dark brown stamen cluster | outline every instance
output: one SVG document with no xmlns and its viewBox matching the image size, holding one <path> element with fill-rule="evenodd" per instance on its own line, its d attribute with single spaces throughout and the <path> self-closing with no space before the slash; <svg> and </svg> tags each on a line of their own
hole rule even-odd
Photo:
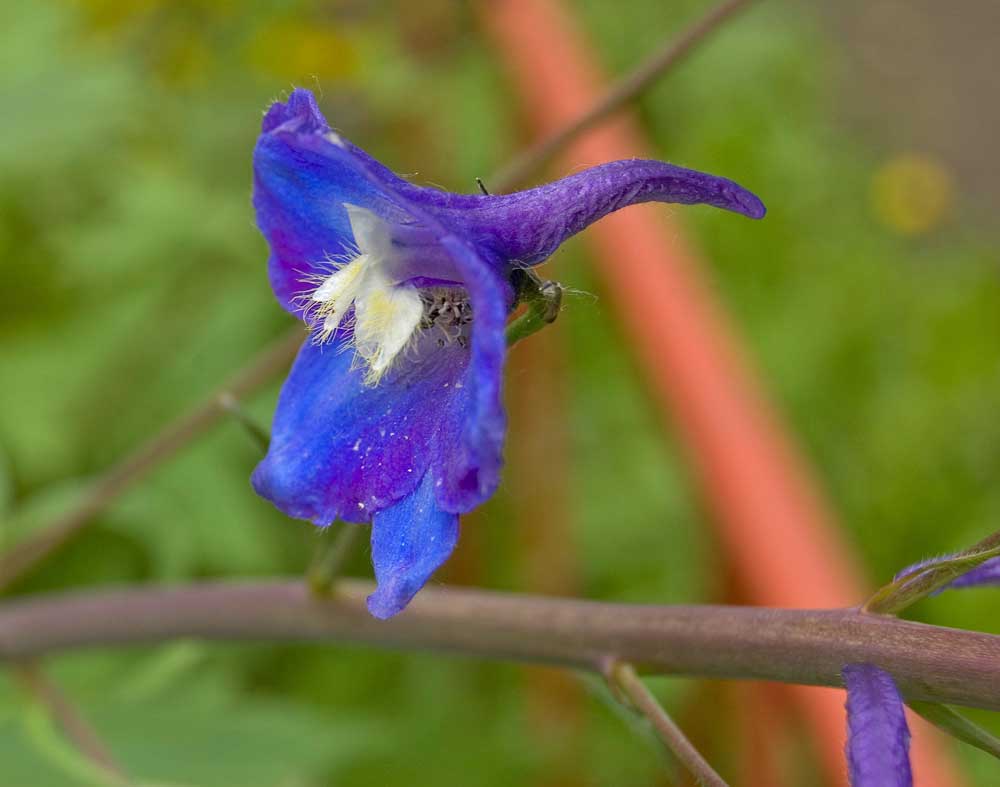
<svg viewBox="0 0 1000 787">
<path fill-rule="evenodd" d="M 442 347 L 453 342 L 465 347 L 468 341 L 468 331 L 466 327 L 471 324 L 473 317 L 472 308 L 467 294 L 464 290 L 456 288 L 435 288 L 420 291 L 424 309 L 420 327 L 425 331 L 436 327 L 440 332 L 437 341 L 438 346 Z"/>
<path fill-rule="evenodd" d="M 458 330 L 472 322 L 472 308 L 466 293 L 462 290 L 450 288 L 437 288 L 420 292 L 424 307 L 424 311 L 420 327 L 426 329 L 436 325 L 448 331 L 453 330 Z"/>
</svg>

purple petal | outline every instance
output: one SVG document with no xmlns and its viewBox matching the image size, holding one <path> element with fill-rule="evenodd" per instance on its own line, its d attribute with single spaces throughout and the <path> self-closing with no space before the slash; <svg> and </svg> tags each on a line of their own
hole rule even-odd
<svg viewBox="0 0 1000 787">
<path fill-rule="evenodd" d="M 376 387 L 364 385 L 364 369 L 355 363 L 347 335 L 341 338 L 342 345 L 305 343 L 282 389 L 274 420 L 269 452 L 251 476 L 255 490 L 289 515 L 325 525 L 340 517 L 349 521 L 368 521 L 373 514 L 407 496 L 430 466 L 435 477 L 438 505 L 452 513 L 467 512 L 491 496 L 499 481 L 506 420 L 501 397 L 501 375 L 505 351 L 504 328 L 508 295 L 497 275 L 459 240 L 444 238 L 441 245 L 453 253 L 470 295 L 475 317 L 470 347 L 453 344 L 415 353 L 402 360 Z"/>
<path fill-rule="evenodd" d="M 255 470 L 251 479 L 256 491 L 288 515 L 326 525 L 339 518 L 351 521 L 369 521 L 375 512 L 393 504 L 411 492 L 436 456 L 437 435 L 444 427 L 450 434 L 461 427 L 447 422 L 463 419 L 475 384 L 469 372 L 468 351 L 455 345 L 441 349 L 419 364 L 403 364 L 376 387 L 364 385 L 364 369 L 354 363 L 352 350 L 306 341 L 280 394 L 268 454 Z"/>
<path fill-rule="evenodd" d="M 506 418 L 502 398 L 502 370 L 506 352 L 505 327 L 510 295 L 505 285 L 493 270 L 480 261 L 472 249 L 455 236 L 445 236 L 440 242 L 456 262 L 469 295 L 475 317 L 471 345 L 470 376 L 475 382 L 475 388 L 463 403 L 468 409 L 464 419 L 453 418 L 447 423 L 461 428 L 442 435 L 442 456 L 447 445 L 454 448 L 448 460 L 436 469 L 442 482 L 437 494 L 438 501 L 446 511 L 467 512 L 491 496 L 499 483 Z"/>
<path fill-rule="evenodd" d="M 544 261 L 567 239 L 604 216 L 627 206 L 650 201 L 685 204 L 705 204 L 759 219 L 767 213 L 763 203 L 753 194 L 731 180 L 653 160 L 626 160 L 604 164 L 526 191 L 497 196 L 459 196 L 440 193 L 426 194 L 422 198 L 436 207 L 438 217 L 443 223 L 458 227 L 479 246 L 490 248 L 498 256 L 532 266 Z"/>
<path fill-rule="evenodd" d="M 974 569 L 958 577 L 947 585 L 941 590 L 952 588 L 964 588 L 981 586 L 1000 585 L 1000 556 L 987 560 Z"/>
<path fill-rule="evenodd" d="M 365 161 L 330 131 L 309 92 L 297 89 L 286 104 L 275 104 L 264 118 L 264 130 L 254 151 L 254 201 L 258 226 L 270 245 L 269 275 L 275 295 L 285 309 L 295 312 L 294 298 L 315 284 L 306 284 L 307 275 L 329 269 L 321 267 L 331 258 L 344 255 L 353 248 L 353 237 L 344 204 L 349 204 L 368 209 L 385 218 L 403 223 L 410 219 L 392 200 L 382 184 L 371 180 Z"/>
<path fill-rule="evenodd" d="M 851 786 L 856 787 L 911 787 L 912 779 L 908 752 L 910 736 L 900 696 L 893 680 L 889 674 L 869 664 L 854 664 L 844 667 L 842 674 L 847 691 L 847 712 L 848 732 L 847 753 Z"/>
<path fill-rule="evenodd" d="M 451 554 L 457 542 L 459 532 L 458 515 L 441 511 L 435 500 L 435 483 L 432 474 L 428 473 L 414 492 L 395 505 L 376 514 L 373 521 L 371 543 L 377 590 L 367 598 L 368 608 L 372 615 L 381 619 L 390 618 L 402 610 Z"/>
</svg>

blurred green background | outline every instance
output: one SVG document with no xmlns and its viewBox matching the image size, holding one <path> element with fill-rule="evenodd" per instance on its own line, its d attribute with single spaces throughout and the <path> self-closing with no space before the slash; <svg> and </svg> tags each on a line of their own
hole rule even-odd
<svg viewBox="0 0 1000 787">
<path fill-rule="evenodd" d="M 0 5 L 0 505 L 6 546 L 70 505 L 89 479 L 206 393 L 293 322 L 274 304 L 265 277 L 266 250 L 249 207 L 251 150 L 265 106 L 297 84 L 315 89 L 332 124 L 398 171 L 455 191 L 470 191 L 527 140 L 515 98 L 468 5 L 452 2 L 152 0 L 16 1 Z M 988 226 L 998 157 L 963 126 L 987 121 L 956 112 L 946 85 L 923 79 L 905 42 L 885 49 L 877 36 L 935 35 L 932 15 L 922 28 L 891 23 L 914 12 L 902 4 L 806 6 L 776 0 L 750 10 L 640 100 L 639 115 L 660 157 L 734 178 L 761 194 L 771 211 L 765 222 L 751 223 L 705 208 L 675 209 L 714 264 L 711 274 L 875 582 L 916 559 L 968 545 L 1000 524 L 1000 287 L 996 230 Z M 631 785 L 664 783 L 660 754 L 591 687 L 554 683 L 556 674 L 461 659 L 327 647 L 223 647 L 183 642 L 160 648 L 65 656 L 51 671 L 142 783 L 219 787 L 354 785 Z M 507 488 L 468 522 L 458 552 L 441 579 L 499 588 L 566 587 L 587 598 L 659 602 L 718 601 L 725 585 L 691 475 L 645 392 L 579 242 L 558 252 L 559 278 L 598 297 L 573 297 L 553 331 L 566 353 L 555 365 L 567 403 L 551 419 L 567 440 L 568 522 L 543 555 L 531 554 L 528 533 L 546 524 L 517 522 L 515 489 Z M 287 520 L 252 494 L 247 478 L 259 455 L 238 424 L 219 426 L 117 502 L 92 529 L 15 589 L 19 593 L 135 582 L 302 573 L 320 537 L 308 524 Z M 7 678 L 0 678 L 0 785 L 98 784 L 64 747 L 42 715 Z M 620 72 L 707 6 L 701 1 L 572 2 L 610 72 Z M 724 772 L 740 747 L 729 736 L 727 687 L 663 680 L 655 685 Z M 996 632 L 1000 596 L 969 590 L 922 603 L 914 618 Z M 954 747 L 973 784 L 996 784 L 997 768 L 984 754 Z M 785 768 L 814 785 L 806 740 L 791 740 Z M 256 418 L 270 420 L 278 382 L 248 404 Z M 508 384 L 528 385 L 515 351 Z M 368 552 L 360 549 L 351 572 L 368 575 Z M 949 123 L 926 124 L 936 99 Z M 900 68 L 928 92 L 899 87 Z"/>
</svg>

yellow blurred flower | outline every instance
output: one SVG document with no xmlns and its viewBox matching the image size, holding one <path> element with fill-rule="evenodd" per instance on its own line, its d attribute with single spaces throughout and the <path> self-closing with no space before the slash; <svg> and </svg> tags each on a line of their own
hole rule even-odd
<svg viewBox="0 0 1000 787">
<path fill-rule="evenodd" d="M 948 214 L 954 199 L 954 184 L 950 170 L 940 160 L 925 154 L 915 153 L 903 153 L 895 156 L 877 170 L 872 179 L 871 190 L 872 209 L 879 220 L 896 233 L 909 236 L 924 234 L 936 228 Z"/>
<path fill-rule="evenodd" d="M 264 74 L 295 82 L 300 82 L 314 76 L 326 79 L 346 78 L 355 72 L 357 61 L 356 49 L 348 36 L 331 26 L 305 20 L 291 20 L 264 26 L 250 44 L 245 54 L 248 65 Z"/>
</svg>

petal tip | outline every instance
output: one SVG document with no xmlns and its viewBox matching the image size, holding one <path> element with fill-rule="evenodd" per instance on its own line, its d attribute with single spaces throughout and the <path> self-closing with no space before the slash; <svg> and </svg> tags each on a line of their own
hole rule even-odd
<svg viewBox="0 0 1000 787">
<path fill-rule="evenodd" d="M 749 218 L 756 220 L 764 218 L 768 210 L 761 199 L 752 192 L 740 186 L 734 184 L 735 188 L 730 195 L 732 205 L 734 210 Z"/>
<path fill-rule="evenodd" d="M 402 592 L 398 583 L 380 583 L 374 592 L 367 597 L 366 604 L 371 615 L 375 618 L 381 620 L 389 620 L 404 610 L 415 593 Z"/>
<path fill-rule="evenodd" d="M 295 130 L 308 132 L 325 131 L 330 128 L 320 110 L 312 92 L 304 88 L 295 88 L 288 97 L 287 101 L 276 101 L 268 109 L 262 122 L 262 132 L 267 133 L 273 131 L 282 126 L 294 124 Z"/>
</svg>

